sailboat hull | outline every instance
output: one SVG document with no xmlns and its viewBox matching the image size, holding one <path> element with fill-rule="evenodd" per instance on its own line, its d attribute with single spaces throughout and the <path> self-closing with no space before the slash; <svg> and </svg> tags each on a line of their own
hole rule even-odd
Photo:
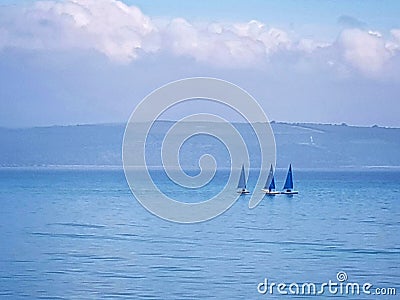
<svg viewBox="0 0 400 300">
<path fill-rule="evenodd" d="M 282 191 L 281 194 L 292 195 L 300 193 L 297 191 Z"/>
<path fill-rule="evenodd" d="M 270 191 L 267 189 L 262 189 L 263 192 L 267 195 L 273 196 L 276 195 L 280 194 L 282 192 L 276 191 Z"/>
<path fill-rule="evenodd" d="M 249 194 L 250 192 L 246 189 L 244 190 L 238 190 L 237 193 L 242 194 Z"/>
</svg>

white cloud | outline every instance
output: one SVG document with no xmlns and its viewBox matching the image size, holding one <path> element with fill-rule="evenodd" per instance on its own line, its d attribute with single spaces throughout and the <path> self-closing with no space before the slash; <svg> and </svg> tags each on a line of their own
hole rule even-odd
<svg viewBox="0 0 400 300">
<path fill-rule="evenodd" d="M 317 41 L 310 39 L 306 39 L 304 38 L 299 41 L 297 45 L 297 49 L 306 53 L 312 53 L 316 50 L 325 48 L 330 46 L 331 44 L 324 42 Z"/>
<path fill-rule="evenodd" d="M 340 72 L 347 69 L 351 69 L 368 76 L 375 76 L 382 73 L 391 59 L 399 55 L 400 29 L 392 29 L 390 40 L 386 40 L 381 32 L 351 28 L 344 29 L 336 41 L 324 42 L 308 38 L 297 37 L 294 33 L 270 26 L 256 20 L 239 23 L 217 23 L 204 24 L 192 23 L 182 18 L 177 18 L 161 23 L 156 22 L 141 12 L 139 8 L 114 0 L 66 0 L 64 1 L 41 1 L 29 6 L 21 7 L 18 11 L 7 14 L 7 7 L 2 8 L 5 18 L 0 18 L 0 49 L 8 47 L 38 50 L 94 49 L 114 61 L 127 63 L 140 58 L 141 53 L 150 53 L 169 52 L 176 56 L 191 57 L 198 61 L 222 67 L 265 67 L 279 55 L 283 61 L 286 54 L 304 64 L 310 63 L 311 67 L 329 65 L 331 69 L 340 68 Z"/>
<path fill-rule="evenodd" d="M 181 18 L 173 19 L 166 24 L 156 26 L 149 16 L 144 15 L 136 6 L 128 6 L 119 1 L 113 0 L 67 0 L 62 2 L 54 1 L 41 1 L 29 6 L 15 14 L 10 23 L 0 25 L 0 47 L 12 47 L 32 49 L 94 49 L 104 54 L 114 61 L 128 62 L 138 58 L 140 51 L 148 53 L 166 50 L 178 55 L 190 56 L 200 61 L 227 67 L 255 66 L 267 60 L 268 56 L 282 50 L 289 50 L 293 44 L 288 33 L 277 28 L 270 28 L 264 24 L 255 20 L 245 23 L 235 23 L 227 24 L 215 23 L 205 26 L 198 24 L 192 24 Z"/>
<path fill-rule="evenodd" d="M 387 41 L 386 46 L 387 49 L 391 52 L 393 56 L 397 54 L 398 51 L 400 51 L 400 29 L 392 29 L 390 32 L 393 40 Z"/>
<path fill-rule="evenodd" d="M 391 34 L 395 40 L 399 43 L 400 43 L 400 29 L 392 29 L 391 32 Z"/>
<path fill-rule="evenodd" d="M 374 33 L 366 32 L 359 29 L 345 29 L 340 35 L 337 42 L 345 60 L 355 68 L 368 75 L 373 75 L 382 71 L 386 62 L 391 58 L 391 54 L 385 46 L 385 42 L 381 36 Z"/>
<path fill-rule="evenodd" d="M 245 35 L 240 35 L 232 30 L 231 26 L 226 26 L 216 23 L 211 24 L 205 27 L 200 26 L 196 26 L 183 19 L 173 19 L 162 33 L 167 37 L 165 40 L 165 47 L 171 50 L 174 54 L 194 57 L 196 60 L 211 63 L 222 66 L 253 66 L 265 57 L 265 49 L 261 41 L 249 37 Z"/>
<path fill-rule="evenodd" d="M 128 61 L 137 58 L 139 49 L 148 52 L 153 52 L 159 49 L 157 43 L 152 43 L 153 37 L 158 31 L 149 17 L 144 15 L 139 9 L 133 6 L 128 6 L 119 1 L 107 0 L 70 0 L 61 2 L 51 1 L 45 1 L 37 2 L 32 6 L 20 11 L 15 17 L 11 26 L 7 28 L 8 39 L 3 41 L 3 46 L 27 48 L 32 49 L 60 49 L 71 48 L 94 49 L 117 61 Z"/>
<path fill-rule="evenodd" d="M 369 30 L 368 33 L 369 34 L 373 36 L 375 36 L 379 38 L 383 37 L 382 36 L 382 34 L 378 31 Z"/>
</svg>

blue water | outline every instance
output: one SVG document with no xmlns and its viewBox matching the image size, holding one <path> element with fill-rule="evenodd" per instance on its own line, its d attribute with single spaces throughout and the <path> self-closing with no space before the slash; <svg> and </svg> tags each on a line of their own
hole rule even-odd
<svg viewBox="0 0 400 300">
<path fill-rule="evenodd" d="M 336 272 L 346 271 L 349 281 L 361 283 L 370 282 L 376 287 L 397 287 L 397 296 L 350 296 L 351 299 L 396 299 L 400 293 L 400 173 L 395 171 L 333 172 L 302 171 L 294 169 L 295 186 L 301 193 L 291 198 L 283 195 L 264 199 L 258 207 L 252 210 L 247 209 L 248 197 L 244 196 L 224 214 L 210 221 L 188 225 L 176 224 L 159 219 L 148 212 L 134 199 L 121 170 L 0 170 L 0 299 L 111 299 L 115 298 L 144 299 L 199 299 L 206 298 L 229 299 L 261 299 L 286 297 L 279 295 L 259 295 L 257 285 L 266 278 L 274 282 L 311 282 L 320 283 L 336 279 Z M 285 173 L 277 172 L 277 185 L 281 186 Z M 330 297 L 326 294 L 317 298 Z"/>
</svg>

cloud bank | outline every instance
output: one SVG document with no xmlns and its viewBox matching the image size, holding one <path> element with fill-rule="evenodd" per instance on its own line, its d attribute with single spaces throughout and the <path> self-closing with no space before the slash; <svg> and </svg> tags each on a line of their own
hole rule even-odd
<svg viewBox="0 0 400 300">
<path fill-rule="evenodd" d="M 113 0 L 68 0 L 63 2 L 53 1 L 40 1 L 28 6 L 4 7 L 0 9 L 0 50 L 13 48 L 32 50 L 94 50 L 108 57 L 111 61 L 122 64 L 128 64 L 144 56 L 166 53 L 179 57 L 188 57 L 200 62 L 222 68 L 267 68 L 270 62 L 289 57 L 296 62 L 307 62 L 311 65 L 330 69 L 334 72 L 350 73 L 354 72 L 369 77 L 390 77 L 389 71 L 394 69 L 393 64 L 399 61 L 400 45 L 400 29 L 394 29 L 386 36 L 379 32 L 365 29 L 366 25 L 351 27 L 356 23 L 360 25 L 360 21 L 353 19 L 349 16 L 339 18 L 340 22 L 346 24 L 346 28 L 341 31 L 336 40 L 330 41 L 318 40 L 300 37 L 293 33 L 254 20 L 243 23 L 193 23 L 182 18 L 175 18 L 163 23 L 146 15 L 138 8 Z"/>
</svg>

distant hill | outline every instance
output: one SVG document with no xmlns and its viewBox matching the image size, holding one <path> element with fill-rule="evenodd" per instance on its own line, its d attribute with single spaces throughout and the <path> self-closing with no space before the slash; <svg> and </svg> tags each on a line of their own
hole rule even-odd
<svg viewBox="0 0 400 300">
<path fill-rule="evenodd" d="M 277 167 L 285 168 L 290 162 L 298 168 L 334 168 L 390 166 L 400 167 L 400 129 L 396 128 L 366 127 L 358 127 L 342 125 L 273 123 L 271 125 L 275 135 L 277 150 Z M 18 129 L 0 128 L 0 167 L 47 166 L 59 165 L 112 166 L 121 166 L 121 148 L 125 124 L 101 124 L 93 125 L 59 126 Z M 228 166 L 229 158 L 226 151 L 213 141 L 205 137 L 198 137 L 182 148 L 182 163 L 189 167 L 197 166 L 197 158 L 203 153 L 211 153 L 215 156 L 220 166 Z M 158 154 L 163 134 L 174 123 L 165 121 L 160 121 L 149 139 L 149 155 L 148 160 L 150 165 L 159 165 L 161 161 Z M 250 137 L 252 133 L 248 125 L 239 123 L 235 125 L 245 138 Z M 248 143 L 249 148 L 255 148 L 254 139 Z M 258 162 L 258 157 L 252 157 L 253 162 Z"/>
</svg>

